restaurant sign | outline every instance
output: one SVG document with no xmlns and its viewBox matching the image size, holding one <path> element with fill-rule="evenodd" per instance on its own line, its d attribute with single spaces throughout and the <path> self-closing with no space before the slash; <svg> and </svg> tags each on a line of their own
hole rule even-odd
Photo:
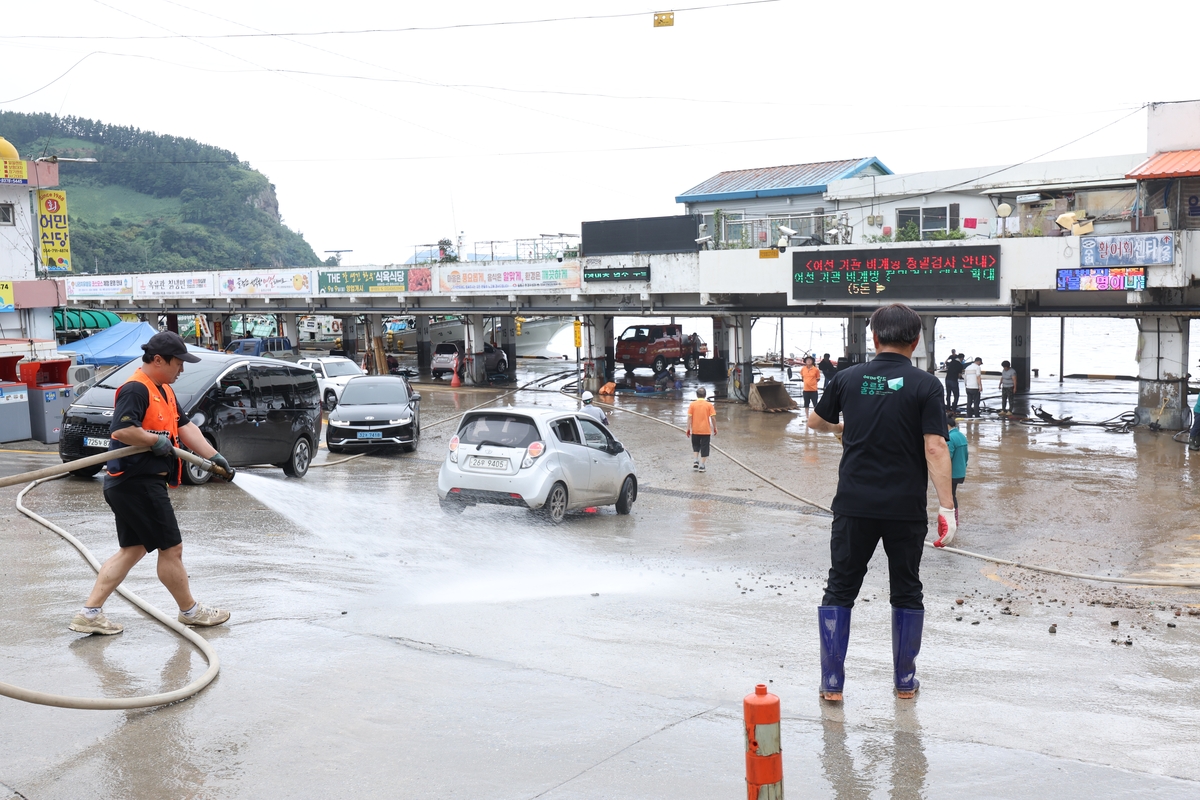
<svg viewBox="0 0 1200 800">
<path fill-rule="evenodd" d="M 502 262 L 492 262 L 485 266 L 470 264 L 442 264 L 438 266 L 440 290 L 445 293 L 468 292 L 505 292 L 539 290 L 576 289 L 580 287 L 580 267 L 578 261 L 556 262 L 551 266 L 535 266 L 520 264 L 506 265 Z"/>
<path fill-rule="evenodd" d="M 996 245 L 971 246 L 916 247 L 833 250 L 800 249 L 793 254 L 793 299 L 916 299 L 998 298 L 1000 294 L 1000 247 Z"/>
<path fill-rule="evenodd" d="M 430 292 L 432 287 L 432 272 L 429 266 L 421 267 L 391 267 L 381 268 L 363 267 L 351 270 L 323 270 L 318 273 L 318 294 L 323 295 L 384 293 L 393 294 Z"/>
<path fill-rule="evenodd" d="M 1080 242 L 1080 267 L 1108 267 L 1169 265 L 1174 263 L 1174 235 L 1168 232 L 1099 236 L 1082 236 Z"/>
<path fill-rule="evenodd" d="M 1146 289 L 1146 267 L 1119 267 L 1115 268 L 1095 268 L 1057 269 L 1056 290 L 1061 291 L 1140 291 Z"/>
</svg>

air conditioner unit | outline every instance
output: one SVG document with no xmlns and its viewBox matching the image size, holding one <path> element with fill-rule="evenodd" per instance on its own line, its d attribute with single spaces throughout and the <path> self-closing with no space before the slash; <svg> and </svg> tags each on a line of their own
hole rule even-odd
<svg viewBox="0 0 1200 800">
<path fill-rule="evenodd" d="M 87 383 L 95 378 L 97 370 L 95 366 L 91 365 L 76 365 L 69 368 L 69 382 L 73 385 L 77 385 Z"/>
</svg>

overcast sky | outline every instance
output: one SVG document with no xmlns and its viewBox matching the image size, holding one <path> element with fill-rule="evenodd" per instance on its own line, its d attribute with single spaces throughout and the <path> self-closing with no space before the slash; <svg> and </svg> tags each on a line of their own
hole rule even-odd
<svg viewBox="0 0 1200 800">
<path fill-rule="evenodd" d="M 652 12 L 668 9 L 644 0 L 461 2 L 60 0 L 18 23 L 10 16 L 0 35 L 5 73 L 0 85 L 0 109 L 81 116 L 186 137 L 232 150 L 276 184 L 283 218 L 318 251 L 352 248 L 344 264 L 397 264 L 412 255 L 414 246 L 463 233 L 468 252 L 475 242 L 579 231 L 582 220 L 682 213 L 673 197 L 721 170 L 875 155 L 896 172 L 1018 162 L 1109 126 L 1044 158 L 1055 159 L 1138 152 L 1145 150 L 1145 102 L 1199 97 L 1193 62 L 1196 10 L 1191 2 L 1158 2 L 1151 8 L 1033 2 L 764 2 L 676 12 L 674 28 L 653 28 Z M 529 20 L 629 13 L 633 16 L 511 24 Z M 243 34 L 333 32 L 325 35 L 247 37 Z M 426 30 L 360 33 L 346 31 L 398 28 Z M 35 92 L 83 58 L 65 77 Z"/>
</svg>

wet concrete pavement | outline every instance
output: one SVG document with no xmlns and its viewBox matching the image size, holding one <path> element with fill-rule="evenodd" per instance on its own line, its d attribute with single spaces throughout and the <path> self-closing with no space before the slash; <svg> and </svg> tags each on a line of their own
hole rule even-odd
<svg viewBox="0 0 1200 800">
<path fill-rule="evenodd" d="M 745 794 L 740 698 L 764 681 L 782 698 L 784 771 L 790 797 L 1194 797 L 1200 794 L 1197 657 L 1200 651 L 1200 590 L 1087 584 L 927 550 L 924 564 L 927 622 L 916 702 L 893 700 L 885 562 L 878 552 L 854 615 L 844 707 L 821 706 L 814 617 L 827 565 L 828 517 L 715 455 L 706 474 L 693 474 L 687 441 L 679 431 L 619 413 L 612 427 L 636 458 L 643 489 L 629 518 L 604 508 L 551 527 L 519 509 L 476 507 L 453 519 L 438 510 L 433 485 L 452 425 L 429 426 L 497 393 L 423 387 L 424 438 L 416 454 L 377 454 L 287 480 L 279 470 L 245 470 L 236 482 L 174 491 L 193 587 L 201 599 L 233 610 L 230 625 L 204 632 L 222 657 L 222 675 L 198 697 L 141 713 L 69 711 L 0 700 L 0 798 L 262 797 L 737 797 Z M 1195 491 L 1200 462 L 1166 434 L 1044 429 L 987 419 L 963 425 L 972 446 L 959 543 L 963 548 L 1080 572 L 1200 580 L 1200 540 Z M 13 510 L 13 488 L 0 490 L 0 680 L 52 692 L 116 696 L 175 689 L 201 673 L 204 661 L 188 645 L 117 598 L 106 609 L 127 628 L 120 637 L 80 637 L 65 628 L 94 577 L 71 547 Z M 826 504 L 834 493 L 839 444 L 804 430 L 799 416 L 761 414 L 719 403 L 720 446 L 795 493 Z M 99 482 L 70 479 L 45 484 L 28 495 L 28 505 L 77 534 L 103 559 L 116 544 Z M 1061 412 L 1098 420 L 1122 411 L 1117 401 L 1063 394 Z M 686 403 L 680 399 L 620 399 L 619 404 L 679 423 Z M 131 587 L 162 609 L 173 607 L 146 562 L 132 573 Z M 0 452 L 0 473 L 11 474 L 55 462 L 44 454 Z M 569 406 L 557 393 L 526 393 L 503 401 Z M 1120 396 L 1122 386 L 1092 386 Z"/>
</svg>

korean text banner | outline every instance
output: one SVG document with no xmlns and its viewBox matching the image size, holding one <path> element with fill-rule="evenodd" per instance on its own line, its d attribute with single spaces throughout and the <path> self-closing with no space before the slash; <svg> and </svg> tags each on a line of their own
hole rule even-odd
<svg viewBox="0 0 1200 800">
<path fill-rule="evenodd" d="M 1174 237 L 1171 232 L 1101 236 L 1082 236 L 1080 242 L 1080 267 L 1104 267 L 1170 265 L 1174 263 Z"/>
<path fill-rule="evenodd" d="M 22 160 L 0 160 L 0 184 L 19 184 L 24 185 L 28 183 L 27 163 Z"/>
<path fill-rule="evenodd" d="M 428 266 L 422 267 L 390 267 L 382 268 L 362 267 L 351 270 L 319 270 L 318 275 L 318 294 L 323 295 L 383 293 L 393 294 L 416 293 L 426 293 L 432 291 L 432 268 Z"/>
<path fill-rule="evenodd" d="M 218 289 L 218 296 L 261 297 L 284 296 L 312 296 L 316 294 L 313 271 L 309 269 L 281 269 L 277 270 L 242 271 L 219 272 Z"/>
<path fill-rule="evenodd" d="M 1097 268 L 1057 269 L 1056 288 L 1059 291 L 1140 291 L 1146 289 L 1146 267 L 1128 267 L 1124 268 Z"/>
<path fill-rule="evenodd" d="M 15 299 L 13 283 L 10 281 L 0 281 L 0 312 L 11 312 L 15 310 Z"/>
<path fill-rule="evenodd" d="M 115 276 L 75 277 L 66 279 L 66 290 L 68 298 L 75 299 L 98 299 L 132 297 L 133 293 L 133 277 L 127 275 Z"/>
<path fill-rule="evenodd" d="M 63 190 L 39 190 L 37 194 L 38 214 L 41 254 L 41 263 L 51 272 L 71 272 L 71 261 L 66 194 Z"/>
<path fill-rule="evenodd" d="M 139 299 L 146 298 L 211 298 L 216 296 L 216 275 L 212 273 L 159 273 L 133 276 L 134 282 L 134 297 Z"/>
<path fill-rule="evenodd" d="M 567 289 L 576 289 L 580 287 L 580 266 L 578 261 L 553 262 L 552 266 L 494 263 L 485 266 L 472 264 L 440 264 L 438 268 L 440 290 L 445 293 L 466 292 L 497 292 Z"/>
<path fill-rule="evenodd" d="M 793 299 L 859 299 L 870 297 L 889 302 L 893 299 L 999 298 L 1000 294 L 1000 247 L 996 245 L 977 246 L 896 247 L 846 250 L 815 250 L 802 248 L 793 253 Z"/>
</svg>

